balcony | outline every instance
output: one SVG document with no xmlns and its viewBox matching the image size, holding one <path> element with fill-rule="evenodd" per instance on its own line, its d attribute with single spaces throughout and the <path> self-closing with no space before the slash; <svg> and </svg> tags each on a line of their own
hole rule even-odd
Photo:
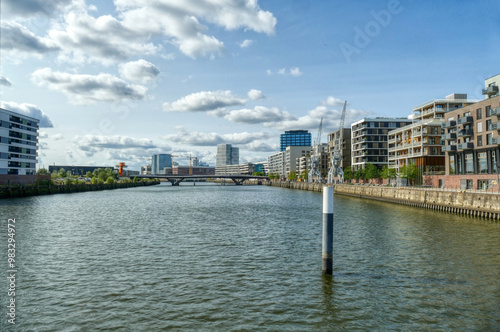
<svg viewBox="0 0 500 332">
<path fill-rule="evenodd" d="M 457 149 L 460 150 L 469 150 L 474 148 L 474 144 L 471 142 L 464 142 L 466 143 L 461 143 L 457 145 Z"/>
<path fill-rule="evenodd" d="M 473 122 L 473 117 L 471 116 L 464 116 L 464 117 L 457 119 L 457 125 L 459 125 L 468 124 Z"/>
<path fill-rule="evenodd" d="M 457 145 L 447 145 L 443 147 L 443 151 L 448 152 L 453 151 L 457 151 Z"/>
<path fill-rule="evenodd" d="M 458 137 L 469 137 L 473 136 L 473 132 L 474 133 L 472 129 L 463 129 L 458 132 Z"/>
<path fill-rule="evenodd" d="M 500 145 L 500 137 L 495 137 L 497 138 L 492 138 L 492 140 L 491 144 L 494 145 Z"/>
<path fill-rule="evenodd" d="M 496 130 L 500 131 L 500 121 L 491 125 L 491 130 Z"/>
<path fill-rule="evenodd" d="M 455 120 L 450 120 L 442 124 L 443 128 L 451 128 L 456 127 L 457 123 Z"/>
<path fill-rule="evenodd" d="M 496 116 L 500 117 L 500 107 L 495 107 L 497 108 L 494 108 L 490 110 L 491 114 L 491 116 L 497 115 Z"/>
<path fill-rule="evenodd" d="M 444 136 L 444 140 L 455 140 L 457 137 L 457 133 L 449 133 L 445 135 Z"/>
<path fill-rule="evenodd" d="M 495 95 L 499 93 L 499 87 L 495 85 L 493 85 L 483 89 L 482 90 L 482 94 L 490 96 Z"/>
</svg>

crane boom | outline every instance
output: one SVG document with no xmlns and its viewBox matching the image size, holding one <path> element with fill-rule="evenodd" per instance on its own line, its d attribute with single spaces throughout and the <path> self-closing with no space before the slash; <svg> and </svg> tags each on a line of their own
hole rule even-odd
<svg viewBox="0 0 500 332">
<path fill-rule="evenodd" d="M 346 107 L 347 101 L 345 101 L 342 111 L 341 116 L 339 127 L 340 132 L 339 133 L 339 139 L 338 144 L 335 144 L 331 167 L 328 173 L 328 183 L 331 184 L 333 183 L 333 177 L 338 175 L 339 183 L 343 183 L 344 179 L 344 174 L 343 170 L 341 166 L 342 157 L 343 137 L 343 129 L 345 121 Z"/>
</svg>

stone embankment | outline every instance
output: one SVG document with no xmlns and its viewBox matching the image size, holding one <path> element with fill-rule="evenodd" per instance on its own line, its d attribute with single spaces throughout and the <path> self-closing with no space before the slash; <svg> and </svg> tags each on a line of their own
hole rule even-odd
<svg viewBox="0 0 500 332">
<path fill-rule="evenodd" d="M 429 188 L 390 187 L 355 185 L 335 185 L 335 193 L 348 196 L 382 201 L 447 212 L 492 219 L 496 220 L 500 220 L 500 194 L 496 193 L 488 193 L 461 191 L 451 191 Z M 293 189 L 307 190 L 321 192 L 324 184 L 312 184 L 301 182 L 275 182 L 267 181 L 267 185 Z"/>
<path fill-rule="evenodd" d="M 8 185 L 0 187 L 0 198 L 8 198 L 55 194 L 66 193 L 70 193 L 92 191 L 117 189 L 143 186 L 156 185 L 161 182 L 154 181 L 146 182 L 141 181 L 139 182 L 120 183 L 108 184 L 82 184 L 60 185 L 41 185 L 37 184 L 27 185 Z"/>
</svg>

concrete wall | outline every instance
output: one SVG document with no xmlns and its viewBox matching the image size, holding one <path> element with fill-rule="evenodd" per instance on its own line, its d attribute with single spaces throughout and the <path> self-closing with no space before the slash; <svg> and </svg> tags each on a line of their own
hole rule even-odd
<svg viewBox="0 0 500 332">
<path fill-rule="evenodd" d="M 371 199 L 424 208 L 454 213 L 500 220 L 500 194 L 470 192 L 462 191 L 447 191 L 430 188 L 387 187 L 379 186 L 353 185 L 335 185 L 335 193 L 337 194 L 361 198 Z M 321 192 L 324 184 L 312 184 L 301 182 L 290 182 L 268 181 L 264 184 L 284 188 L 306 190 Z"/>
</svg>

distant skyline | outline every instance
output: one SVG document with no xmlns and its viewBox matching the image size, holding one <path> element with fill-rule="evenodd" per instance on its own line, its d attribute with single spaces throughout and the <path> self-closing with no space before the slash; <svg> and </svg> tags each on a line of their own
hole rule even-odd
<svg viewBox="0 0 500 332">
<path fill-rule="evenodd" d="M 258 162 L 279 151 L 279 136 L 286 130 L 309 130 L 314 138 L 323 116 L 323 142 L 327 141 L 327 134 L 338 128 L 343 101 L 348 100 L 346 125 L 365 117 L 407 117 L 416 105 L 454 93 L 467 93 L 470 99 L 483 99 L 481 92 L 485 79 L 500 73 L 498 58 L 500 54 L 500 2 L 491 0 L 477 2 L 431 1 L 366 1 L 148 0 L 86 1 L 82 0 L 2 0 L 1 5 L 0 84 L 0 107 L 34 116 L 41 119 L 39 161 L 38 166 L 61 165 L 115 165 L 124 160 L 131 170 L 150 163 L 152 154 L 192 155 L 214 166 L 217 144 L 226 143 L 239 148 L 240 162 Z"/>
</svg>

